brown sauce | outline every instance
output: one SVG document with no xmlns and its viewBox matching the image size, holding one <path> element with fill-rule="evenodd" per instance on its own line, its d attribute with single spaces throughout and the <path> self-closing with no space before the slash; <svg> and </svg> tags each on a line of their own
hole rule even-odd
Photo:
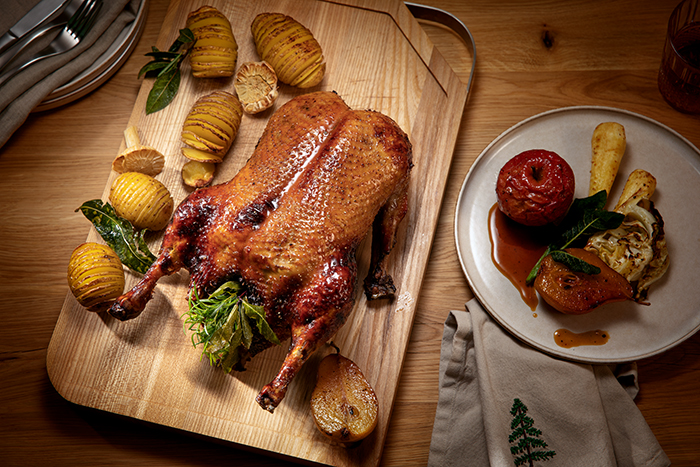
<svg viewBox="0 0 700 467">
<path fill-rule="evenodd" d="M 570 348 L 587 345 L 603 345 L 607 343 L 609 339 L 609 333 L 605 331 L 600 330 L 581 332 L 583 333 L 575 333 L 566 329 L 559 329 L 554 332 L 554 339 L 556 344 L 561 347 Z"/>
<path fill-rule="evenodd" d="M 511 220 L 498 209 L 498 205 L 494 204 L 489 213 L 489 235 L 491 243 L 491 254 L 493 263 L 501 273 L 509 279 L 517 289 L 525 303 L 534 311 L 538 304 L 538 297 L 533 285 L 526 285 L 526 278 L 546 249 L 548 240 L 542 229 L 523 226 Z"/>
</svg>

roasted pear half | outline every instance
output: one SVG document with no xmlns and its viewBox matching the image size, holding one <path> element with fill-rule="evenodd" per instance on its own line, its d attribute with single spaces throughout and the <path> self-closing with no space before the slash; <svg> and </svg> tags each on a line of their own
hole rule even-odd
<svg viewBox="0 0 700 467">
<path fill-rule="evenodd" d="M 313 391 L 311 399 L 311 409 L 316 425 L 321 432 L 332 439 L 343 444 L 349 444 L 360 441 L 369 435 L 377 426 L 378 405 L 376 394 L 357 365 L 349 359 L 339 354 L 332 354 L 327 356 L 321 361 L 318 372 L 317 383 Z"/>
<path fill-rule="evenodd" d="M 534 286 L 538 292 L 547 303 L 559 311 L 566 314 L 585 314 L 604 304 L 632 299 L 633 295 L 632 287 L 626 279 L 607 265 L 595 253 L 582 249 L 572 248 L 565 251 L 601 269 L 600 274 L 590 274 L 573 271 L 565 264 L 554 261 L 550 255 L 542 261 L 540 270 L 535 280 Z"/>
</svg>

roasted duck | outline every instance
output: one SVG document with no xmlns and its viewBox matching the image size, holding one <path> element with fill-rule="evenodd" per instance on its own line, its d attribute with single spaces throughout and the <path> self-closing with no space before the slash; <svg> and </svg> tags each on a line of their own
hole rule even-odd
<svg viewBox="0 0 700 467">
<path fill-rule="evenodd" d="M 353 308 L 357 278 L 356 248 L 373 224 L 371 264 L 364 286 L 368 300 L 391 296 L 395 291 L 391 278 L 385 270 L 384 261 L 394 244 L 397 227 L 408 209 L 407 193 L 412 155 L 411 145 L 406 135 L 392 119 L 378 112 L 351 110 L 336 93 L 318 92 L 296 97 L 279 108 L 271 118 L 248 162 L 230 182 L 194 191 L 180 204 L 165 232 L 161 253 L 139 283 L 117 300 L 109 310 L 119 320 L 133 319 L 140 314 L 150 297 L 159 278 L 185 268 L 190 272 L 190 287 L 204 296 L 229 279 L 238 281 L 255 304 L 263 306 L 266 320 L 280 340 L 291 338 L 289 351 L 277 376 L 262 390 L 255 400 L 270 412 L 280 403 L 292 378 L 316 348 L 334 336 Z M 242 363 L 271 344 L 258 338 L 241 359 Z"/>
</svg>

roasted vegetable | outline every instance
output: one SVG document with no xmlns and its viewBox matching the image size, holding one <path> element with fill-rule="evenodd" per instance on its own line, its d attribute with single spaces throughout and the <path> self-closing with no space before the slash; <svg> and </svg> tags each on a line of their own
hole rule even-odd
<svg viewBox="0 0 700 467">
<path fill-rule="evenodd" d="M 325 435 L 336 441 L 343 443 L 353 443 L 365 438 L 374 430 L 377 424 L 378 404 L 375 392 L 356 364 L 347 358 L 337 354 L 327 355 L 321 362 L 318 371 L 317 382 L 311 397 L 311 410 L 317 427 Z"/>
<path fill-rule="evenodd" d="M 237 73 L 235 79 L 234 84 L 238 97 L 242 104 L 244 111 L 249 114 L 256 114 L 271 107 L 278 96 L 278 80 L 274 71 L 267 62 L 262 61 L 260 62 L 250 62 L 242 64 Z"/>
<path fill-rule="evenodd" d="M 189 147 L 182 150 L 183 155 L 192 160 L 211 163 L 220 163 L 228 151 L 236 136 L 240 125 L 243 110 L 240 102 L 235 95 L 225 91 L 216 91 L 198 99 L 190 111 L 184 122 L 181 140 Z"/>
<path fill-rule="evenodd" d="M 313 87 L 321 82 L 325 74 L 326 66 L 320 45 L 309 30 L 291 17 L 278 13 L 262 13 L 256 16 L 251 25 L 251 29 L 258 54 L 260 58 L 270 64 L 275 71 L 279 80 L 283 83 L 302 88 Z"/>
<path fill-rule="evenodd" d="M 189 54 L 193 77 L 200 78 L 215 78 L 232 76 L 235 70 L 238 47 L 233 34 L 229 20 L 215 8 L 205 5 L 187 16 L 186 27 L 191 30 L 195 38 L 195 43 Z"/>
<path fill-rule="evenodd" d="M 585 248 L 598 256 L 608 265 L 628 280 L 634 289 L 634 301 L 645 302 L 649 287 L 664 275 L 669 265 L 669 257 L 665 237 L 663 220 L 650 199 L 655 189 L 656 181 L 652 175 L 642 170 L 635 170 L 629 177 L 615 210 L 625 216 L 624 220 L 618 228 L 604 231 L 590 237 Z"/>
<path fill-rule="evenodd" d="M 167 224 L 174 209 L 174 201 L 166 187 L 160 182 L 154 178 L 138 172 L 128 172 L 119 176 L 113 183 L 110 190 L 109 199 L 117 214 L 130 222 L 138 229 L 146 228 L 153 231 L 162 230 Z"/>
<path fill-rule="evenodd" d="M 567 265 L 557 261 L 550 255 L 544 258 L 534 284 L 537 291 L 547 303 L 559 311 L 566 314 L 585 314 L 603 304 L 632 299 L 632 288 L 626 279 L 605 264 L 596 254 L 583 249 L 566 249 L 566 252 L 590 265 L 599 268 L 600 272 L 593 274 L 572 271 Z"/>
<path fill-rule="evenodd" d="M 90 311 L 98 311 L 105 310 L 124 291 L 125 279 L 122 264 L 114 251 L 107 246 L 92 242 L 87 242 L 78 246 L 73 252 L 70 259 L 67 276 L 70 289 L 78 302 Z"/>
<path fill-rule="evenodd" d="M 118 173 L 133 172 L 139 172 L 147 175 L 154 176 L 161 172 L 165 164 L 165 159 L 163 155 L 153 147 L 141 145 L 136 126 L 130 126 L 124 132 L 126 149 L 116 157 L 112 164 L 112 169 Z"/>
<path fill-rule="evenodd" d="M 200 188 L 209 185 L 213 179 L 216 166 L 213 163 L 191 160 L 183 165 L 181 173 L 184 183 L 189 186 L 196 188 Z"/>
<path fill-rule="evenodd" d="M 589 197 L 599 191 L 604 190 L 609 194 L 613 183 L 616 177 L 622 159 L 626 149 L 626 140 L 625 129 L 621 124 L 614 122 L 605 122 L 598 125 L 594 130 L 591 142 L 592 150 L 592 160 L 589 190 Z"/>
</svg>

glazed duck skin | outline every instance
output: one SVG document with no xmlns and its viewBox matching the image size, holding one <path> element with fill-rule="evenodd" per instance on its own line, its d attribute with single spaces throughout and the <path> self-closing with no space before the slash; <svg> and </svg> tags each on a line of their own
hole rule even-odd
<svg viewBox="0 0 700 467">
<path fill-rule="evenodd" d="M 407 193 L 412 155 L 411 145 L 406 135 L 392 119 L 378 112 L 351 110 L 335 93 L 317 92 L 296 97 L 278 109 L 271 118 L 249 161 L 231 181 L 194 192 L 180 204 L 165 232 L 160 255 L 138 284 L 119 298 L 109 312 L 120 320 L 135 318 L 144 309 L 160 277 L 171 274 L 184 267 L 190 272 L 190 284 L 204 297 L 228 280 L 239 280 L 253 302 L 264 307 L 266 319 L 280 340 L 291 337 L 289 351 L 276 378 L 259 393 L 257 402 L 271 412 L 281 401 L 292 378 L 316 348 L 334 336 L 353 308 L 357 280 L 356 249 L 373 224 L 372 252 L 369 276 L 365 281 L 365 291 L 369 299 L 391 296 L 395 292 L 391 277 L 385 272 L 384 261 L 394 245 L 397 227 L 408 209 Z M 251 347 L 249 357 L 271 345 L 260 338 Z"/>
</svg>

